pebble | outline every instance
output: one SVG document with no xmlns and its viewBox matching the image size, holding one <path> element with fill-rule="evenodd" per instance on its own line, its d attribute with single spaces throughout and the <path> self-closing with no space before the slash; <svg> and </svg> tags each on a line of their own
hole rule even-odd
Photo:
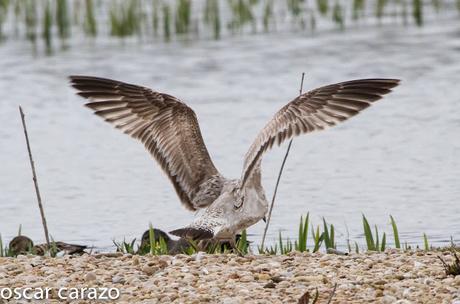
<svg viewBox="0 0 460 304">
<path fill-rule="evenodd" d="M 86 274 L 85 277 L 85 281 L 87 282 L 91 282 L 96 280 L 97 278 L 95 273 L 91 272 L 90 272 Z"/>
<path fill-rule="evenodd" d="M 151 266 L 145 265 L 147 266 L 143 266 L 141 270 L 142 270 L 142 272 L 149 276 L 154 274 L 156 272 L 157 268 Z"/>
<path fill-rule="evenodd" d="M 119 276 L 118 275 L 113 277 L 112 278 L 112 282 L 115 284 L 123 284 L 127 281 L 123 278 L 125 277 Z"/>
<path fill-rule="evenodd" d="M 18 259 L 0 258 L 0 286 L 5 285 L 15 287 L 80 287 L 97 286 L 123 288 L 119 303 L 222 303 L 233 304 L 246 303 L 250 304 L 265 303 L 296 303 L 306 290 L 313 291 L 318 288 L 320 295 L 329 294 L 336 283 L 337 287 L 332 303 L 381 303 L 386 304 L 401 303 L 439 303 L 460 304 L 460 276 L 446 276 L 442 265 L 438 258 L 438 252 L 433 254 L 416 252 L 412 254 L 398 250 L 388 250 L 383 253 L 352 254 L 347 256 L 318 253 L 303 253 L 293 252 L 286 256 L 251 255 L 244 257 L 223 254 L 215 255 L 200 253 L 193 256 L 162 256 L 110 255 L 106 254 L 75 256 L 70 259 L 65 257 L 59 258 L 22 256 Z M 451 260 L 449 255 L 444 255 L 445 260 Z"/>
<path fill-rule="evenodd" d="M 459 286 L 460 286 L 460 275 L 457 275 L 453 280 L 454 285 Z"/>
<path fill-rule="evenodd" d="M 384 297 L 383 295 L 382 301 L 381 299 L 382 303 L 383 304 L 392 304 L 396 302 L 397 300 L 397 298 L 393 296 L 389 295 L 385 295 Z"/>
</svg>

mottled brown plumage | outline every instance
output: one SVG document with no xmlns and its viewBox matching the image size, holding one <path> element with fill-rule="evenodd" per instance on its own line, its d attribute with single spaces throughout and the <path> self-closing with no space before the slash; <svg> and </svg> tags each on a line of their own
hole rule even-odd
<svg viewBox="0 0 460 304">
<path fill-rule="evenodd" d="M 391 91 L 392 88 L 398 85 L 399 80 L 391 79 L 365 79 L 344 82 L 322 87 L 303 94 L 298 97 L 280 109 L 259 133 L 246 155 L 242 175 L 242 187 L 251 176 L 253 169 L 260 166 L 262 156 L 264 152 L 272 148 L 275 143 L 279 145 L 284 141 L 300 134 L 321 130 L 335 125 L 355 115 L 375 102 Z"/>
<path fill-rule="evenodd" d="M 170 95 L 153 91 L 147 88 L 107 79 L 83 76 L 70 76 L 72 87 L 79 90 L 79 95 L 92 100 L 85 105 L 92 109 L 94 113 L 124 132 L 141 141 L 158 162 L 171 181 L 182 203 L 190 210 L 206 207 L 214 201 L 220 193 L 222 179 L 220 174 L 215 167 L 204 144 L 196 116 L 193 110 L 176 98 Z M 203 191 L 209 192 L 207 196 L 203 197 Z M 210 183 L 214 187 L 209 187 Z"/>
</svg>

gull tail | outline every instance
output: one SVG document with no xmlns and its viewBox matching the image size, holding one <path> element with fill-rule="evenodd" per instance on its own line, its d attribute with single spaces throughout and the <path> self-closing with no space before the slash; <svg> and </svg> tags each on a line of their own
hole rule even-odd
<svg viewBox="0 0 460 304">
<path fill-rule="evenodd" d="M 169 233 L 176 236 L 187 239 L 195 240 L 199 240 L 210 239 L 214 237 L 214 233 L 212 230 L 201 227 L 184 227 L 186 228 L 182 228 L 171 231 Z"/>
</svg>

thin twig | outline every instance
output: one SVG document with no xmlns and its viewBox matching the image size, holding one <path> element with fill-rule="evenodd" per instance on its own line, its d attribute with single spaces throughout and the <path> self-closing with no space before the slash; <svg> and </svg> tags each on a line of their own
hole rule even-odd
<svg viewBox="0 0 460 304">
<path fill-rule="evenodd" d="M 272 198 L 270 207 L 269 212 L 267 218 L 262 240 L 261 245 L 262 250 L 264 250 L 264 245 L 266 237 L 266 236 L 270 222 L 272 212 L 279 184 L 286 160 L 289 154 L 293 139 L 291 139 L 289 143 L 278 175 L 277 180 Z M 303 86 L 305 73 L 303 71 L 301 78 L 301 83 L 299 91 L 299 96 L 302 95 L 303 90 Z"/>
<path fill-rule="evenodd" d="M 327 302 L 327 304 L 330 304 L 331 303 L 333 298 L 336 291 L 337 285 L 337 283 L 335 283 L 334 287 L 331 293 Z"/>
<path fill-rule="evenodd" d="M 51 248 L 50 245 L 49 235 L 45 216 L 38 184 L 35 168 L 31 150 L 25 121 L 25 116 L 21 106 L 19 106 L 19 109 L 21 117 L 23 128 L 27 146 L 29 158 L 31 166 L 34 184 L 39 208 L 42 220 L 42 223 L 44 228 L 45 236 L 48 247 L 49 248 Z"/>
</svg>

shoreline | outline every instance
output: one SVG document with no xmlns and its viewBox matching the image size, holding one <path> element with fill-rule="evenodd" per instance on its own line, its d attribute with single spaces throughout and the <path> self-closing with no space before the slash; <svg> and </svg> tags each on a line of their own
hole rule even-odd
<svg viewBox="0 0 460 304">
<path fill-rule="evenodd" d="M 81 300 L 74 303 L 98 303 L 102 301 L 120 303 L 296 303 L 307 290 L 313 297 L 317 287 L 319 292 L 319 303 L 326 303 L 336 284 L 337 284 L 331 303 L 460 303 L 460 276 L 446 276 L 443 265 L 437 256 L 441 256 L 447 262 L 453 262 L 453 257 L 449 251 L 401 251 L 394 249 L 389 249 L 382 253 L 371 253 L 351 254 L 346 256 L 321 253 L 305 253 L 293 252 L 287 255 L 270 256 L 266 255 L 249 255 L 242 257 L 231 254 L 220 254 L 212 255 L 200 253 L 190 256 L 185 255 L 167 256 L 105 254 L 74 256 L 67 256 L 56 258 L 23 255 L 16 258 L 0 258 L 0 288 L 51 288 L 50 296 L 46 303 L 62 303 L 66 301 L 59 298 L 57 292 L 60 288 L 114 288 L 119 290 L 121 296 L 116 300 Z"/>
</svg>

